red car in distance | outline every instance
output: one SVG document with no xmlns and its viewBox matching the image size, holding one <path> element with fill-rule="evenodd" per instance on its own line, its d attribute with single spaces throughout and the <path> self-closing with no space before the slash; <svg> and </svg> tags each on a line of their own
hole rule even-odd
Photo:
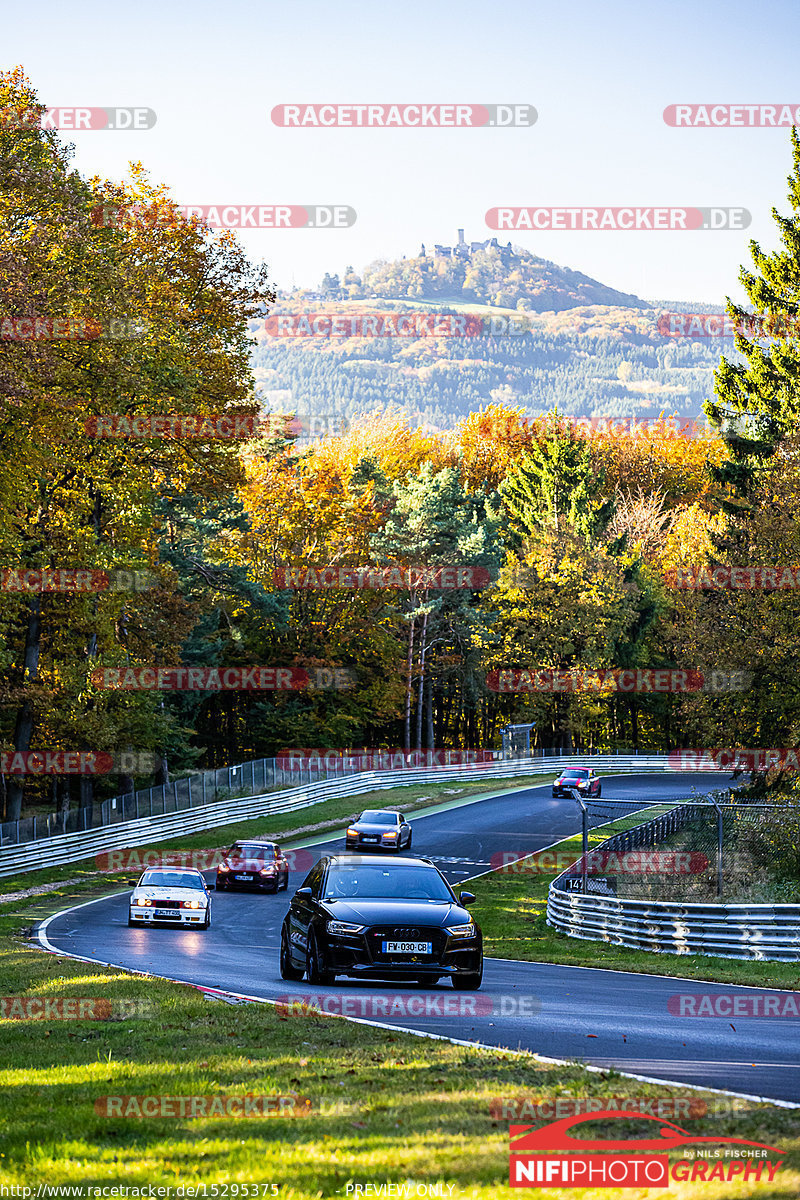
<svg viewBox="0 0 800 1200">
<path fill-rule="evenodd" d="M 238 889 L 276 892 L 288 888 L 289 864 L 278 845 L 269 841 L 248 840 L 236 842 L 224 852 L 222 860 L 217 866 L 216 890 L 233 890 Z"/>
</svg>

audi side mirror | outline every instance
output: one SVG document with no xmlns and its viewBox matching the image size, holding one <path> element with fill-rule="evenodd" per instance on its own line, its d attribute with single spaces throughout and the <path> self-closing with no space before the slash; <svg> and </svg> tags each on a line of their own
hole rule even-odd
<svg viewBox="0 0 800 1200">
<path fill-rule="evenodd" d="M 300 887 L 295 893 L 295 896 L 300 897 L 310 897 L 313 895 L 311 887 Z"/>
<path fill-rule="evenodd" d="M 475 902 L 476 898 L 474 894 L 468 891 L 461 891 L 459 898 L 461 905 L 469 905 Z"/>
</svg>

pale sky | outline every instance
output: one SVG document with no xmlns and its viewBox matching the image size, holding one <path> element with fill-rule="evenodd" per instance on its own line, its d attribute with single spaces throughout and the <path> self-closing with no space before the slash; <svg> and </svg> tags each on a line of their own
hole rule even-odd
<svg viewBox="0 0 800 1200">
<path fill-rule="evenodd" d="M 538 0 L 510 0 L 497 6 L 466 0 L 454 7 L 407 0 L 401 5 L 307 1 L 303 4 L 141 0 L 134 5 L 41 2 L 7 8 L 3 15 L 4 67 L 22 63 L 44 102 L 54 106 L 142 106 L 157 111 L 155 128 L 133 132 L 89 131 L 63 135 L 76 144 L 76 165 L 84 174 L 123 178 L 130 160 L 139 160 L 185 204 L 265 205 L 339 204 L 354 207 L 358 220 L 346 229 L 251 230 L 241 236 L 250 256 L 268 263 L 277 286 L 315 285 L 324 273 L 418 252 L 420 243 L 454 242 L 460 226 L 471 241 L 493 236 L 484 215 L 496 206 L 735 206 L 753 214 L 747 231 L 560 231 L 515 233 L 510 239 L 535 253 L 644 298 L 722 301 L 726 292 L 741 299 L 736 278 L 751 236 L 770 248 L 776 244 L 770 208 L 786 211 L 786 181 L 791 163 L 787 128 L 671 128 L 663 119 L 664 108 L 675 103 L 800 105 L 797 64 L 800 7 L 795 0 L 719 0 L 651 5 L 632 0 L 546 4 Z M 273 125 L 270 112 L 279 103 L 531 104 L 539 118 L 530 128 L 380 129 L 290 129 Z"/>
</svg>

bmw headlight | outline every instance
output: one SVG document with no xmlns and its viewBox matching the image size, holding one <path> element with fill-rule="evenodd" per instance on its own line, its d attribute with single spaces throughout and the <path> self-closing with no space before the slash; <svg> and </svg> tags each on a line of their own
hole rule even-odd
<svg viewBox="0 0 800 1200">
<path fill-rule="evenodd" d="M 152 901 L 146 898 L 140 897 L 134 902 L 138 906 L 152 906 Z"/>
<path fill-rule="evenodd" d="M 463 939 L 475 936 L 476 928 L 473 922 L 469 922 L 465 924 L 452 926 L 447 928 L 447 932 L 450 937 L 456 939 Z"/>
<path fill-rule="evenodd" d="M 330 920 L 327 924 L 327 929 L 328 933 L 336 935 L 356 934 L 364 930 L 364 925 L 335 920 Z"/>
</svg>

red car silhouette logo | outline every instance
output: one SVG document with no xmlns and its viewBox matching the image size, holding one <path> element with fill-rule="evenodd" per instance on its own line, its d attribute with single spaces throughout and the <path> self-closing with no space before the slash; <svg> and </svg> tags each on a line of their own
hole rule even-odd
<svg viewBox="0 0 800 1200">
<path fill-rule="evenodd" d="M 707 1144 L 723 1144 L 758 1147 L 782 1156 L 786 1152 L 773 1146 L 743 1139 L 720 1136 L 699 1136 L 649 1114 L 615 1110 L 595 1112 L 568 1117 L 539 1128 L 529 1125 L 511 1125 L 509 1130 L 511 1154 L 528 1154 L 555 1151 L 591 1152 L 600 1151 L 634 1151 L 649 1150 L 662 1152 L 688 1145 Z M 650 1122 L 659 1127 L 659 1136 L 652 1138 L 613 1140 L 569 1137 L 567 1130 L 594 1121 L 629 1120 L 634 1118 Z"/>
</svg>

